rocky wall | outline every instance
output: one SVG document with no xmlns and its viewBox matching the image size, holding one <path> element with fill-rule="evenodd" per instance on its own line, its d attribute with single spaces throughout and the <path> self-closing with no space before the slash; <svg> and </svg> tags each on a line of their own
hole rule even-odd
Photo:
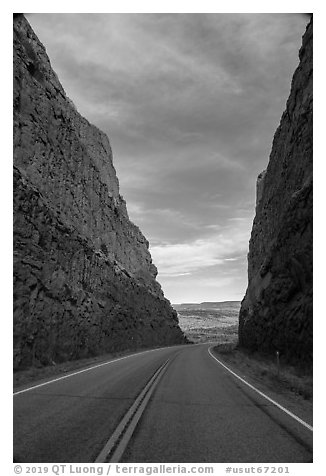
<svg viewBox="0 0 326 476">
<path fill-rule="evenodd" d="M 313 65 L 312 44 L 312 19 L 304 34 L 302 46 L 299 53 L 300 63 L 293 76 L 290 95 L 279 126 L 275 134 L 267 171 L 258 177 L 256 212 L 251 235 L 248 258 L 248 288 L 241 306 L 239 321 L 239 345 L 254 351 L 274 353 L 278 350 L 285 360 L 302 365 L 310 365 L 312 361 L 312 342 L 313 318 L 312 311 L 313 271 L 312 252 L 313 212 L 312 163 L 313 154 L 312 141 L 312 69 Z"/>
<path fill-rule="evenodd" d="M 139 229 L 129 219 L 125 202 L 119 193 L 119 184 L 113 164 L 111 147 L 107 136 L 81 116 L 65 93 L 51 66 L 45 50 L 23 15 L 14 18 L 14 363 L 17 368 L 79 358 L 106 352 L 169 344 L 184 343 L 185 339 L 178 325 L 177 315 L 165 298 L 156 277 L 157 271 L 148 250 L 148 242 Z"/>
</svg>

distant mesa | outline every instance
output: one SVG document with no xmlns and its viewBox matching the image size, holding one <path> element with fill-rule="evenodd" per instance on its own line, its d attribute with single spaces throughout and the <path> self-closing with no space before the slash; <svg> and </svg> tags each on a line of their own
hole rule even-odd
<svg viewBox="0 0 326 476">
<path fill-rule="evenodd" d="M 172 304 L 173 308 L 176 310 L 192 310 L 190 309 L 199 310 L 204 310 L 217 309 L 215 310 L 224 309 L 240 309 L 240 306 L 241 302 L 239 301 L 223 301 L 221 302 L 212 302 L 192 303 Z"/>
</svg>

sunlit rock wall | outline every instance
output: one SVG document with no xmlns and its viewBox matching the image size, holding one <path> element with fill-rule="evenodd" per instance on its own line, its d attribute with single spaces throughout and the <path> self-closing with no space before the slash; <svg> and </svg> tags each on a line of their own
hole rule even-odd
<svg viewBox="0 0 326 476">
<path fill-rule="evenodd" d="M 126 205 L 119 193 L 119 184 L 113 164 L 111 147 L 107 136 L 81 116 L 65 93 L 50 63 L 45 50 L 23 15 L 14 18 L 14 359 L 15 367 L 43 364 L 128 348 L 135 348 L 185 342 L 178 324 L 177 315 L 165 298 L 156 278 L 157 272 L 148 250 L 148 242 L 137 226 L 129 221 Z"/>
<path fill-rule="evenodd" d="M 278 350 L 285 359 L 295 363 L 310 364 L 312 359 L 312 204 L 313 197 L 312 188 L 312 69 L 313 65 L 312 42 L 312 20 L 307 28 L 303 38 L 303 43 L 299 53 L 300 63 L 293 76 L 291 90 L 279 127 L 275 134 L 267 171 L 260 175 L 257 185 L 257 197 L 256 212 L 250 240 L 248 260 L 248 288 L 241 307 L 239 322 L 239 344 L 249 349 L 272 353 Z"/>
</svg>

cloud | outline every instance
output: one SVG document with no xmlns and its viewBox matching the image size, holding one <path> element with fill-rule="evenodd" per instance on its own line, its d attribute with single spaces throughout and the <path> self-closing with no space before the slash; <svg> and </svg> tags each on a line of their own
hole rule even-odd
<svg viewBox="0 0 326 476">
<path fill-rule="evenodd" d="M 151 254 L 159 270 L 159 278 L 170 276 L 180 276 L 184 274 L 191 274 L 215 266 L 226 272 L 225 267 L 226 262 L 239 261 L 239 256 L 232 255 L 245 255 L 248 241 L 248 236 L 240 226 L 239 228 L 230 230 L 224 229 L 222 233 L 212 234 L 203 240 L 203 238 L 176 244 L 166 243 L 157 244 L 150 247 Z"/>
<path fill-rule="evenodd" d="M 198 270 L 200 268 L 204 268 L 221 263 L 222 261 L 217 255 L 217 250 L 213 243 L 202 240 L 197 240 L 196 242 L 190 243 L 166 245 L 160 245 L 152 246 L 150 250 L 155 262 L 159 269 L 160 276 L 178 276 Z"/>
<path fill-rule="evenodd" d="M 82 114 L 108 134 L 122 194 L 126 200 L 130 217 L 140 228 L 152 245 L 151 250 L 166 295 L 175 301 L 192 297 L 204 300 L 214 296 L 214 288 L 220 290 L 219 297 L 239 296 L 244 292 L 247 278 L 246 255 L 255 207 L 255 184 L 257 175 L 266 167 L 274 134 L 289 94 L 291 78 L 298 61 L 298 53 L 307 18 L 297 14 L 30 14 L 28 19 L 47 49 L 53 65 L 68 95 Z"/>
</svg>

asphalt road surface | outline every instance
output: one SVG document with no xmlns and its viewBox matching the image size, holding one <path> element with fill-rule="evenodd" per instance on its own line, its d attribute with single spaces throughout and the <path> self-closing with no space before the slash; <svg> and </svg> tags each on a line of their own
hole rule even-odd
<svg viewBox="0 0 326 476">
<path fill-rule="evenodd" d="M 27 386 L 17 389 L 14 395 L 14 459 L 18 462 L 94 462 L 134 401 L 160 366 L 169 360 L 127 445 L 120 462 L 157 463 L 242 462 L 263 463 L 312 462 L 312 431 L 248 387 L 215 361 L 208 353 L 208 345 L 188 345 L 160 349 L 129 356 L 22 392 Z"/>
</svg>

